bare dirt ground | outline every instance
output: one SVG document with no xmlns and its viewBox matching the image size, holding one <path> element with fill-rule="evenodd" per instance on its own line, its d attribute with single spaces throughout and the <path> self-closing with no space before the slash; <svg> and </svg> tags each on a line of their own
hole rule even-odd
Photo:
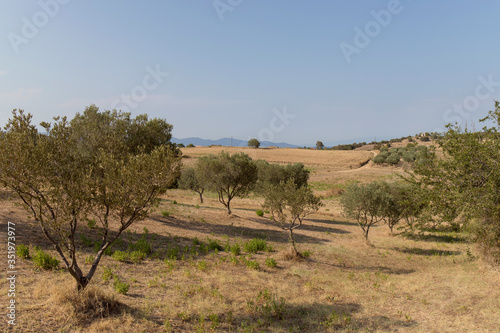
<svg viewBox="0 0 500 333">
<path fill-rule="evenodd" d="M 16 283 L 17 326 L 7 328 L 5 317 L 0 324 L 0 331 L 11 332 L 348 332 L 500 332 L 500 272 L 482 261 L 472 245 L 467 242 L 464 234 L 444 233 L 429 234 L 413 239 L 391 236 L 387 226 L 381 225 L 370 231 L 371 247 L 365 244 L 358 226 L 341 216 L 337 195 L 325 196 L 324 205 L 318 213 L 310 216 L 296 233 L 299 251 L 309 251 L 311 256 L 301 261 L 288 261 L 284 255 L 288 249 L 287 235 L 270 221 L 267 215 L 260 217 L 255 214 L 263 199 L 253 196 L 234 199 L 234 215 L 229 217 L 214 195 L 208 194 L 201 205 L 197 195 L 183 190 L 171 190 L 163 197 L 160 205 L 149 218 L 132 226 L 118 249 L 126 249 L 126 244 L 137 240 L 146 229 L 155 253 L 140 263 L 120 262 L 109 256 L 104 257 L 91 284 L 123 305 L 110 317 L 79 321 L 64 296 L 75 288 L 74 282 L 66 271 L 45 271 L 36 269 L 30 261 L 17 258 L 18 276 Z M 401 169 L 358 164 L 371 156 L 371 151 L 320 151 L 296 149 L 250 149 L 213 147 L 183 149 L 185 165 L 191 163 L 201 154 L 216 153 L 223 149 L 229 152 L 243 151 L 252 157 L 280 163 L 303 162 L 311 171 L 311 181 L 318 193 L 325 193 L 352 180 L 391 179 Z M 16 242 L 40 247 L 55 256 L 53 249 L 41 233 L 38 225 L 14 201 L 2 197 L 0 203 L 0 227 L 2 239 L 6 239 L 7 221 L 16 222 Z M 222 245 L 241 244 L 241 255 L 221 250 L 204 252 L 194 245 L 196 239 L 205 243 L 215 239 Z M 117 294 L 111 281 L 105 281 L 103 274 L 109 268 L 122 281 L 131 284 L 127 295 Z M 252 254 L 243 249 L 243 244 L 254 238 L 263 238 L 273 249 Z M 0 286 L 1 302 L 6 305 L 8 285 L 2 263 Z M 83 247 L 78 260 L 86 271 L 85 257 L 93 254 L 92 247 Z M 177 260 L 167 260 L 175 247 L 185 254 Z M 81 227 L 79 231 L 89 238 L 97 236 L 97 231 Z M 259 263 L 259 269 L 247 268 L 247 261 Z M 274 258 L 278 267 L 268 267 L 265 261 Z M 6 246 L 0 252 L 6 263 Z"/>
</svg>

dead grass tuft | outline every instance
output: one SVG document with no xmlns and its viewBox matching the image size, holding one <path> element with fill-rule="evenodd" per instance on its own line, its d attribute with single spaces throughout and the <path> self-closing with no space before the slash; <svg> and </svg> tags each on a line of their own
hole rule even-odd
<svg viewBox="0 0 500 333">
<path fill-rule="evenodd" d="M 88 286 L 83 291 L 77 292 L 73 285 L 67 285 L 62 288 L 53 286 L 52 291 L 52 295 L 49 301 L 53 308 L 52 310 L 66 316 L 71 323 L 81 325 L 90 324 L 93 320 L 105 318 L 122 312 L 123 305 L 117 301 L 114 295 L 92 285 Z"/>
</svg>

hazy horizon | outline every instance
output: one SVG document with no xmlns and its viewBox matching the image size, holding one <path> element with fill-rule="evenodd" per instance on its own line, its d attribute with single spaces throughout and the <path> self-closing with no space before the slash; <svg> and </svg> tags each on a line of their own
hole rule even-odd
<svg viewBox="0 0 500 333">
<path fill-rule="evenodd" d="M 300 1 L 236 1 L 218 0 L 206 2 L 169 1 L 141 3 L 128 1 L 80 2 L 65 0 L 43 0 L 34 2 L 9 2 L 8 9 L 0 13 L 1 52 L 0 57 L 0 125 L 4 125 L 15 107 L 33 113 L 36 124 L 61 114 L 71 117 L 92 103 L 103 109 L 121 109 L 135 115 L 146 113 L 152 117 L 164 118 L 174 126 L 173 135 L 178 138 L 195 137 L 214 140 L 231 136 L 244 140 L 255 137 L 263 141 L 284 142 L 300 146 L 320 140 L 325 143 L 344 142 L 358 138 L 394 138 L 422 132 L 442 131 L 448 122 L 469 123 L 485 116 L 500 96 L 500 73 L 496 59 L 500 46 L 494 42 L 494 24 L 500 3 L 491 1 L 477 3 L 446 0 L 439 3 L 407 0 L 340 2 L 321 0 L 313 4 Z"/>
</svg>

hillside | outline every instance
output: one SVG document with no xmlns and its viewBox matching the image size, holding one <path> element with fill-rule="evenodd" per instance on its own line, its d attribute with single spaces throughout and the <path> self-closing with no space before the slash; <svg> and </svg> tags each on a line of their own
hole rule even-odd
<svg viewBox="0 0 500 333">
<path fill-rule="evenodd" d="M 77 315 L 67 301 L 75 283 L 69 274 L 35 269 L 30 261 L 18 259 L 18 322 L 14 332 L 38 332 L 67 331 L 96 332 L 108 331 L 127 332 L 345 332 L 359 331 L 378 332 L 495 332 L 498 328 L 498 310 L 500 306 L 500 275 L 481 261 L 463 234 L 443 232 L 425 234 L 413 239 L 391 236 L 386 225 L 375 226 L 371 233 L 372 247 L 365 245 L 362 234 L 354 221 L 344 218 L 340 212 L 338 191 L 350 180 L 392 179 L 394 174 L 404 172 L 399 168 L 374 165 L 367 161 L 376 151 L 341 151 L 290 149 L 259 149 L 227 147 L 182 148 L 184 165 L 191 165 L 199 156 L 224 150 L 230 153 L 245 152 L 253 158 L 278 163 L 303 162 L 311 172 L 311 184 L 317 193 L 322 195 L 325 206 L 317 213 L 308 217 L 296 232 L 298 250 L 307 254 L 307 259 L 296 261 L 286 259 L 287 235 L 269 220 L 269 216 L 258 217 L 255 212 L 261 205 L 262 199 L 253 195 L 246 198 L 235 198 L 233 206 L 234 216 L 228 216 L 214 194 L 205 194 L 205 202 L 201 205 L 197 194 L 183 190 L 169 190 L 148 219 L 133 225 L 115 250 L 124 250 L 142 237 L 152 245 L 153 253 L 139 262 L 121 262 L 110 256 L 105 256 L 91 284 L 120 303 L 109 318 L 86 320 L 86 315 Z M 4 195 L 0 207 L 0 226 L 6 231 L 6 221 L 15 222 L 19 243 L 39 246 L 52 255 L 57 255 L 40 231 L 38 224 Z M 112 281 L 105 278 L 108 271 L 131 287 L 126 294 L 117 294 Z M 245 244 L 255 238 L 264 239 L 268 249 L 250 253 Z M 92 246 L 86 247 L 82 242 L 83 251 L 78 255 L 80 263 L 93 253 Z M 95 240 L 99 230 L 83 228 L 77 232 Z M 8 287 L 7 280 L 1 279 L 0 292 L 6 294 Z M 232 250 L 236 245 L 241 249 L 241 255 Z"/>
</svg>

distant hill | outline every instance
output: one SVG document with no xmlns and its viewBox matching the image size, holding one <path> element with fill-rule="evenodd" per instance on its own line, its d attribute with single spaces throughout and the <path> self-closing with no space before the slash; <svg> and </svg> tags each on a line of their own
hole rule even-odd
<svg viewBox="0 0 500 333">
<path fill-rule="evenodd" d="M 248 141 L 244 140 L 235 139 L 227 138 L 223 138 L 216 140 L 203 139 L 196 137 L 192 137 L 180 139 L 174 137 L 171 141 L 177 144 L 181 143 L 185 145 L 192 144 L 196 146 L 208 146 L 212 145 L 231 146 L 231 142 L 233 146 L 246 147 Z M 282 142 L 278 143 L 271 142 L 267 141 L 261 141 L 261 147 L 269 147 L 273 146 L 281 148 L 298 148 L 299 146 L 294 145 Z"/>
</svg>

